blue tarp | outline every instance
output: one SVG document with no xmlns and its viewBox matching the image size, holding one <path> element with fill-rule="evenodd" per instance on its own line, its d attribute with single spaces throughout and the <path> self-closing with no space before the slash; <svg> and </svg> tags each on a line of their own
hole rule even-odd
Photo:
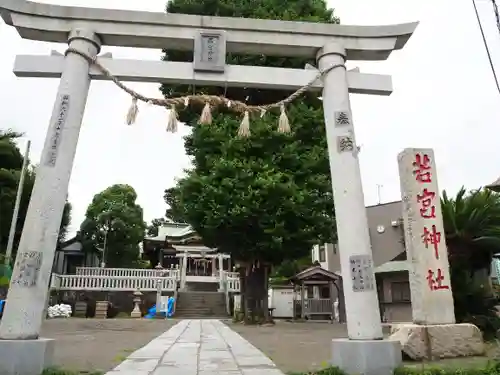
<svg viewBox="0 0 500 375">
<path fill-rule="evenodd" d="M 0 300 L 0 313 L 2 313 L 5 303 L 5 300 Z"/>
<path fill-rule="evenodd" d="M 167 304 L 167 311 L 160 311 L 160 315 L 164 317 L 172 317 L 174 314 L 175 297 L 169 297 Z M 150 320 L 156 316 L 156 304 L 155 304 L 148 310 L 148 314 L 143 317 Z"/>
</svg>

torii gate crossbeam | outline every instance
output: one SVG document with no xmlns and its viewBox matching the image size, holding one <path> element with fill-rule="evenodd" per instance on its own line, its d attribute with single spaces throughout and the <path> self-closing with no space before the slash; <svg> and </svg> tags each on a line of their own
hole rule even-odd
<svg viewBox="0 0 500 375">
<path fill-rule="evenodd" d="M 59 227 L 64 206 L 91 79 L 101 78 L 88 62 L 96 58 L 102 45 L 166 49 L 195 50 L 194 66 L 184 63 L 134 62 L 137 72 L 132 72 L 125 61 L 102 57 L 97 60 L 125 80 L 141 81 L 142 74 L 145 81 L 197 82 L 201 84 L 236 85 L 246 84 L 269 88 L 296 87 L 318 72 L 273 68 L 225 66 L 225 52 L 316 58 L 319 70 L 325 73 L 313 89 L 322 89 L 326 131 L 334 197 L 349 339 L 333 340 L 334 363 L 349 373 L 373 375 L 388 373 L 401 363 L 399 341 L 383 340 L 370 241 L 355 137 L 348 92 L 388 95 L 392 90 L 390 77 L 347 72 L 344 65 L 346 60 L 386 60 L 393 50 L 403 49 L 418 23 L 383 26 L 352 26 L 329 24 L 200 16 L 59 6 L 19 0 L 0 0 L 0 15 L 6 23 L 14 27 L 23 38 L 48 42 L 67 42 L 72 49 L 88 57 L 69 52 L 66 56 L 18 57 L 15 69 L 18 75 L 61 77 L 60 83 L 25 223 L 26 230 L 22 234 L 8 296 L 8 301 L 0 326 L 0 373 L 10 375 L 17 373 L 39 375 L 52 344 L 50 340 L 38 339 L 48 294 L 48 287 Z M 207 57 L 204 47 L 208 40 L 216 56 Z M 20 354 L 27 350 L 31 350 L 30 361 Z M 178 68 L 177 72 L 165 72 L 170 67 Z M 27 360 L 10 363 L 15 357 Z M 244 79 L 236 74 L 248 75 Z"/>
</svg>

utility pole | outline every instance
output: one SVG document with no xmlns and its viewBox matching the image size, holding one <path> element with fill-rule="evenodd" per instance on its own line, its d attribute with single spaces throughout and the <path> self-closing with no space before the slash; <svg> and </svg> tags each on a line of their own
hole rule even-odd
<svg viewBox="0 0 500 375">
<path fill-rule="evenodd" d="M 378 205 L 382 204 L 381 203 L 381 190 L 383 187 L 383 185 L 381 184 L 377 184 L 377 189 L 378 201 Z"/>
<path fill-rule="evenodd" d="M 29 139 L 27 142 L 25 153 L 24 155 L 22 168 L 18 186 L 16 198 L 12 217 L 8 240 L 4 262 L 4 266 L 10 266 L 10 259 L 12 255 L 13 246 L 16 228 L 18 219 L 21 200 L 23 191 L 24 183 L 25 176 L 28 165 L 29 154 L 31 142 Z"/>
</svg>

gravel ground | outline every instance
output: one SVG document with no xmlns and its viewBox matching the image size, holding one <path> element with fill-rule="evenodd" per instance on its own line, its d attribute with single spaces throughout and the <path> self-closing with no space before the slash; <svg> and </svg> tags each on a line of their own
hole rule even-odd
<svg viewBox="0 0 500 375">
<path fill-rule="evenodd" d="M 42 337 L 55 338 L 55 365 L 68 369 L 86 371 L 96 370 L 107 371 L 115 367 L 126 358 L 129 354 L 138 349 L 173 326 L 178 321 L 172 320 L 138 320 L 128 319 L 106 320 L 70 318 L 72 319 L 58 319 L 46 320 L 42 327 Z"/>
<path fill-rule="evenodd" d="M 293 322 L 277 321 L 275 325 L 269 327 L 247 326 L 226 321 L 226 324 L 272 359 L 283 372 L 305 372 L 320 369 L 327 366 L 331 356 L 331 339 L 336 338 L 347 337 L 347 330 L 345 325 L 314 322 Z M 467 368 L 484 367 L 490 358 L 500 358 L 500 350 L 498 344 L 487 343 L 487 356 L 481 357 L 470 357 L 440 360 L 429 362 L 404 362 L 404 366 L 416 367 L 429 366 L 449 368 Z M 389 326 L 383 326 L 385 335 L 389 334 Z"/>
<path fill-rule="evenodd" d="M 226 324 L 272 359 L 277 366 L 285 373 L 290 371 L 297 372 L 304 372 L 325 367 L 331 358 L 331 342 L 332 338 L 347 337 L 346 325 L 334 324 L 319 322 L 291 322 L 277 321 L 274 326 L 247 326 L 225 321 Z"/>
</svg>

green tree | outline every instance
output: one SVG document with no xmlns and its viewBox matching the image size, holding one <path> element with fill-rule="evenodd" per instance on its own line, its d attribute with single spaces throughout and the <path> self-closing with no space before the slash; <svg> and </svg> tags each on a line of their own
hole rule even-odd
<svg viewBox="0 0 500 375">
<path fill-rule="evenodd" d="M 463 186 L 454 198 L 450 198 L 444 190 L 441 203 L 447 243 L 450 260 L 453 264 L 464 265 L 470 270 L 471 276 L 477 271 L 490 270 L 493 255 L 500 252 L 500 194 L 485 189 L 481 189 L 467 192 Z"/>
<path fill-rule="evenodd" d="M 146 230 L 146 234 L 151 237 L 158 236 L 159 228 L 164 225 L 167 221 L 165 218 L 156 218 L 151 221 L 151 224 L 147 226 Z"/>
<path fill-rule="evenodd" d="M 450 266 L 451 282 L 453 291 L 456 319 L 460 322 L 470 322 L 476 324 L 488 335 L 496 332 L 500 327 L 496 306 L 499 302 L 492 295 L 490 284 L 490 273 L 493 256 L 500 252 L 500 194 L 484 189 L 469 191 L 462 187 L 455 197 L 449 197 L 444 190 L 441 201 L 442 213 Z"/>
<path fill-rule="evenodd" d="M 4 256 L 6 251 L 18 187 L 20 180 L 23 161 L 23 156 L 17 146 L 16 142 L 23 134 L 10 130 L 0 130 L 0 286 L 8 285 L 11 274 L 11 266 L 4 267 Z M 18 245 L 20 240 L 32 191 L 36 175 L 34 166 L 28 164 L 26 172 L 19 210 L 18 218 L 14 233 L 14 239 L 11 260 L 11 264 L 14 262 L 17 252 Z M 70 223 L 71 213 L 71 205 L 66 203 L 59 233 L 59 242 L 63 241 Z"/>
<path fill-rule="evenodd" d="M 333 240 L 335 229 L 329 167 L 321 101 L 314 95 L 306 95 L 287 109 L 293 132 L 287 135 L 276 133 L 277 114 L 268 114 L 262 119 L 252 118 L 252 136 L 244 139 L 235 137 L 241 119 L 234 116 L 225 108 L 214 109 L 212 126 L 195 126 L 191 135 L 185 138 L 186 153 L 192 157 L 194 168 L 173 188 L 166 190 L 165 197 L 171 211 L 184 218 L 202 237 L 206 245 L 217 248 L 222 252 L 228 253 L 241 265 L 242 289 L 245 304 L 254 311 L 263 306 L 259 314 L 267 314 L 267 277 L 270 267 L 280 264 L 285 260 L 297 259 L 308 255 L 313 243 Z M 207 0 L 203 1 L 173 0 L 168 3 L 167 12 L 205 15 L 336 23 L 338 22 L 324 0 L 298 0 L 285 3 L 275 0 Z M 162 92 L 167 96 L 181 96 L 194 92 L 225 96 L 232 100 L 239 100 L 253 105 L 273 103 L 287 97 L 291 92 L 276 90 L 207 87 L 162 86 Z M 294 68 L 303 69 L 306 63 L 315 63 L 310 59 L 286 58 L 267 56 L 249 56 L 230 54 L 226 57 L 228 64 Z M 165 60 L 192 61 L 192 53 L 169 51 L 165 54 Z M 200 108 L 192 108 L 180 112 L 181 120 L 192 123 Z"/>
<path fill-rule="evenodd" d="M 165 190 L 164 199 L 168 206 L 168 208 L 166 211 L 166 217 L 167 219 L 177 223 L 186 223 L 186 219 L 184 215 L 182 207 L 178 203 L 178 197 L 177 190 L 179 189 L 175 186 Z"/>
<path fill-rule="evenodd" d="M 19 183 L 23 161 L 23 156 L 17 146 L 16 141 L 24 134 L 9 130 L 0 130 L 0 254 L 5 253 Z M 21 200 L 18 219 L 15 232 L 13 257 L 15 255 L 22 231 L 36 175 L 34 166 L 28 163 Z M 71 205 L 67 201 L 64 211 L 59 234 L 59 242 L 64 241 L 71 218 Z"/>
<path fill-rule="evenodd" d="M 139 257 L 139 244 L 143 239 L 145 233 L 146 225 L 143 219 L 143 209 L 136 203 L 137 195 L 134 189 L 130 185 L 116 184 L 95 195 L 86 212 L 86 217 L 80 228 L 80 234 L 85 251 L 104 252 L 104 261 L 107 267 L 128 267 L 137 266 Z"/>
</svg>

